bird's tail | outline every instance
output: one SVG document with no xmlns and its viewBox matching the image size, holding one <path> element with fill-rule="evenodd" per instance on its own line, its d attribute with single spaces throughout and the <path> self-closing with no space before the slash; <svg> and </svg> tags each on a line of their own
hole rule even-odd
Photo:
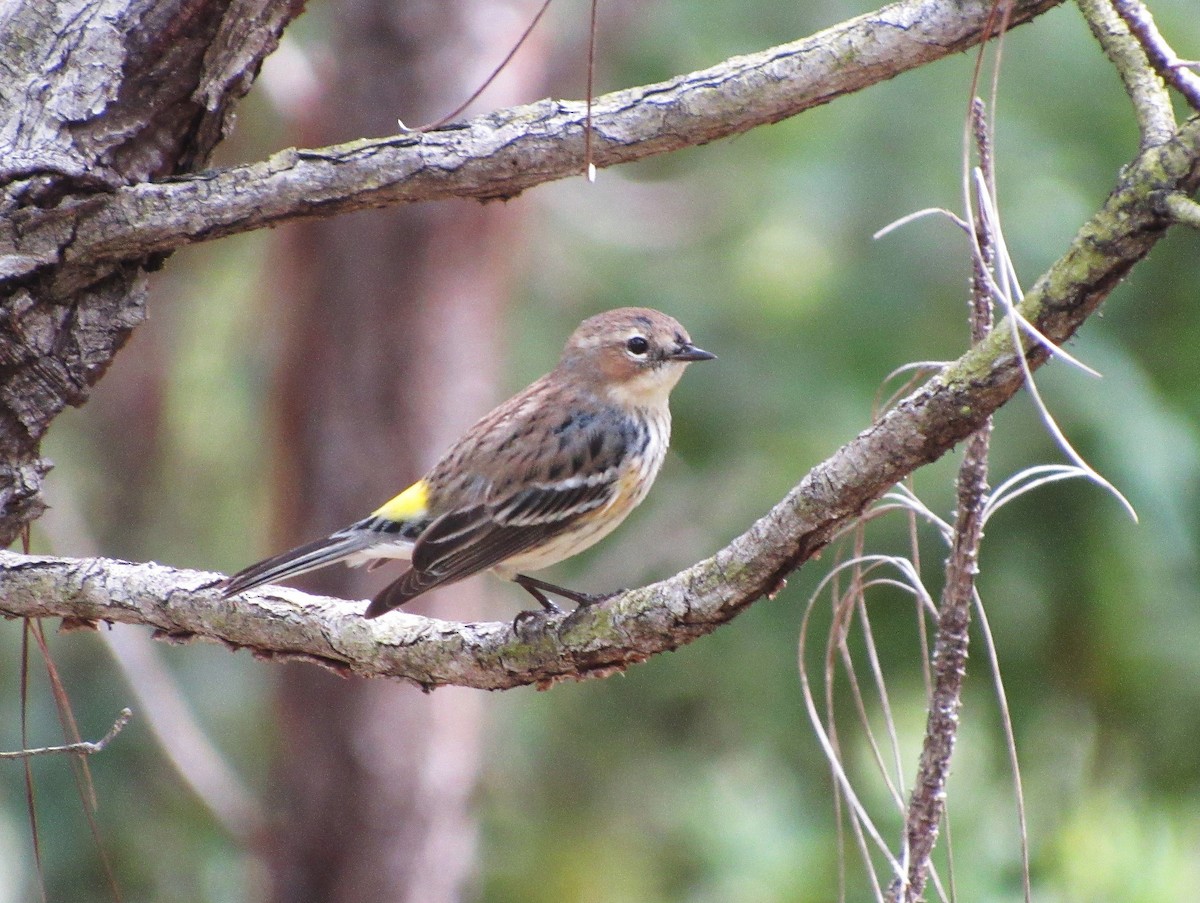
<svg viewBox="0 0 1200 903">
<path fill-rule="evenodd" d="M 221 586 L 222 594 L 226 597 L 258 586 L 301 574 L 343 560 L 380 542 L 379 534 L 351 528 L 282 553 L 257 563 L 226 579 Z"/>
</svg>

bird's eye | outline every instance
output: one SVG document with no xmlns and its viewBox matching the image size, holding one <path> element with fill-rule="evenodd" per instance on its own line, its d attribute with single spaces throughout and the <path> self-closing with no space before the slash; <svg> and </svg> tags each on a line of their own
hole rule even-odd
<svg viewBox="0 0 1200 903">
<path fill-rule="evenodd" d="M 644 355 L 649 349 L 649 343 L 646 338 L 639 336 L 633 336 L 626 343 L 627 350 L 632 354 L 637 355 Z"/>
</svg>

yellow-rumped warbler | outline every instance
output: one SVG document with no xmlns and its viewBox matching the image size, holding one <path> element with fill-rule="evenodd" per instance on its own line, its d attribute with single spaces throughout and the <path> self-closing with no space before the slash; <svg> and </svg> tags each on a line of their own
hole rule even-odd
<svg viewBox="0 0 1200 903">
<path fill-rule="evenodd" d="M 669 394 L 689 362 L 713 359 L 715 355 L 696 347 L 678 321 L 653 309 L 621 307 L 586 319 L 569 338 L 557 367 L 477 422 L 441 459 L 428 474 L 362 520 L 332 535 L 255 564 L 228 579 L 222 588 L 225 596 L 341 561 L 354 565 L 394 558 L 410 560 L 411 567 L 373 599 L 364 616 L 374 618 L 431 589 L 489 569 L 523 587 L 549 611 L 557 610 L 545 591 L 582 603 L 592 598 L 524 575 L 521 571 L 542 569 L 584 550 L 615 529 L 645 497 L 664 459 L 670 436 Z"/>
</svg>

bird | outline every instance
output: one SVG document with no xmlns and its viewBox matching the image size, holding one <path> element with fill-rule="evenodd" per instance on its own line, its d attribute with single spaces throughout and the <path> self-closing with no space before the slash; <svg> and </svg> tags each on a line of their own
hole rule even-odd
<svg viewBox="0 0 1200 903">
<path fill-rule="evenodd" d="M 549 613 L 561 612 L 547 593 L 583 605 L 599 599 L 527 575 L 579 553 L 612 532 L 647 495 L 665 457 L 670 437 L 669 395 L 690 363 L 715 359 L 715 355 L 696 346 L 678 320 L 650 308 L 626 307 L 603 312 L 584 320 L 568 339 L 556 368 L 480 419 L 442 456 L 427 474 L 362 519 L 330 535 L 249 566 L 220 584 L 225 597 L 336 563 L 377 566 L 391 559 L 407 560 L 410 567 L 372 599 L 363 616 L 373 619 L 431 590 L 487 570 L 524 588 Z"/>
</svg>

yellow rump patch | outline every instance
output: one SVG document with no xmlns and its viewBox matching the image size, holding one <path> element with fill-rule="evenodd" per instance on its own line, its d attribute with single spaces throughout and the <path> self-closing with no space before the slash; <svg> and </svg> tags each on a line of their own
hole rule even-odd
<svg viewBox="0 0 1200 903">
<path fill-rule="evenodd" d="M 373 516 L 379 517 L 398 522 L 407 522 L 424 517 L 427 512 L 428 488 L 424 480 L 420 480 L 409 487 L 373 512 Z"/>
</svg>

